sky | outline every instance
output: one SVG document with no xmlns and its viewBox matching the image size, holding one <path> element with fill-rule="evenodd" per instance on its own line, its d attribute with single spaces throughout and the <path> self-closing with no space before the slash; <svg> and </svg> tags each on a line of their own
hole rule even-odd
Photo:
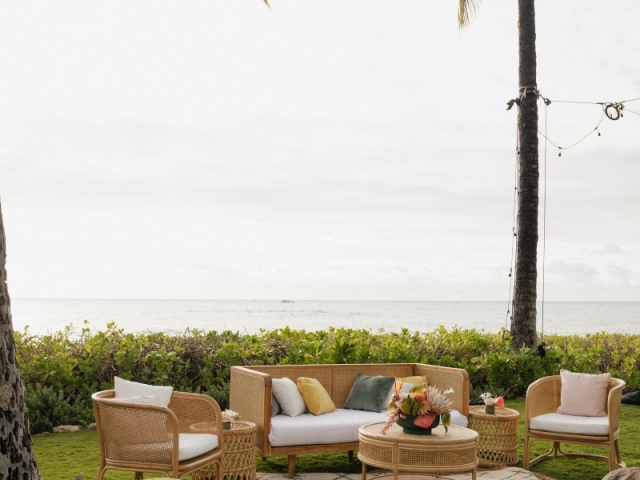
<svg viewBox="0 0 640 480">
<path fill-rule="evenodd" d="M 468 28 L 458 29 L 455 0 L 271 0 L 269 10 L 260 0 L 152 1 L 28 1 L 0 3 L 0 195 L 6 235 L 9 291 L 13 298 L 328 299 L 340 300 L 509 300 L 512 253 L 517 110 L 506 111 L 506 103 L 518 95 L 517 1 L 484 1 Z M 540 129 L 554 144 L 540 138 L 541 194 L 538 290 L 550 301 L 640 301 L 640 61 L 640 1 L 546 0 L 536 3 L 538 88 L 552 103 L 547 107 L 540 101 Z M 600 103 L 633 100 L 620 120 L 603 119 Z"/>
</svg>

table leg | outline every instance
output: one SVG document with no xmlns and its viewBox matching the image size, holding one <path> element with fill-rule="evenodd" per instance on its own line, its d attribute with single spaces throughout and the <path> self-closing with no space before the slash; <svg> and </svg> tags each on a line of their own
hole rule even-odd
<svg viewBox="0 0 640 480">
<path fill-rule="evenodd" d="M 362 480 L 366 480 L 366 463 L 363 462 L 362 465 Z"/>
</svg>

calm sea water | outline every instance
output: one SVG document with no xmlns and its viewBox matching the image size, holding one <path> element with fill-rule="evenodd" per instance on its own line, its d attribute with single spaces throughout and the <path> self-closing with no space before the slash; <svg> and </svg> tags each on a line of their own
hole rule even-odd
<svg viewBox="0 0 640 480">
<path fill-rule="evenodd" d="M 127 332 L 133 333 L 161 331 L 168 334 L 182 333 L 188 328 L 209 331 L 229 330 L 242 333 L 257 333 L 262 329 L 269 330 L 288 326 L 293 329 L 313 331 L 326 329 L 331 326 L 376 331 L 399 332 L 403 327 L 411 331 L 429 332 L 441 326 L 497 332 L 502 327 L 507 327 L 507 302 L 336 301 L 304 301 L 198 300 L 12 299 L 11 305 L 14 330 L 23 330 L 28 324 L 30 333 L 40 335 L 59 331 L 72 323 L 76 334 L 87 319 L 92 330 L 104 330 L 110 321 Z M 544 308 L 544 326 L 541 319 L 541 307 L 538 307 L 538 332 L 581 335 L 603 331 L 640 334 L 640 303 L 576 302 L 546 302 Z"/>
</svg>

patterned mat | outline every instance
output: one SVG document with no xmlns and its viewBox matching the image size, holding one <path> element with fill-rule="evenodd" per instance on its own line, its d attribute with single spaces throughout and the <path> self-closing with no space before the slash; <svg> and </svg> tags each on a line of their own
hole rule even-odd
<svg viewBox="0 0 640 480">
<path fill-rule="evenodd" d="M 516 467 L 508 467 L 508 468 L 493 470 L 479 470 L 477 473 L 477 480 L 554 480 L 549 477 Z M 294 480 L 361 480 L 361 474 L 310 473 L 295 474 Z M 472 476 L 470 472 L 463 474 L 443 474 L 438 476 L 437 480 L 471 480 Z M 436 477 L 425 474 L 399 474 L 399 480 L 427 480 L 436 479 Z M 380 471 L 375 471 L 367 474 L 367 480 L 388 480 L 393 478 L 390 472 Z M 286 474 L 274 474 L 258 473 L 256 477 L 260 480 L 282 480 L 288 478 Z"/>
</svg>

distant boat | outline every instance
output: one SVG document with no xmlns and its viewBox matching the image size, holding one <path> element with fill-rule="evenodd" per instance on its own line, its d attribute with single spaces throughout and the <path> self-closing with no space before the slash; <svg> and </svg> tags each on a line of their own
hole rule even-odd
<svg viewBox="0 0 640 480">
<path fill-rule="evenodd" d="M 285 299 L 281 300 L 281 303 L 296 303 L 292 300 L 288 300 Z"/>
</svg>

